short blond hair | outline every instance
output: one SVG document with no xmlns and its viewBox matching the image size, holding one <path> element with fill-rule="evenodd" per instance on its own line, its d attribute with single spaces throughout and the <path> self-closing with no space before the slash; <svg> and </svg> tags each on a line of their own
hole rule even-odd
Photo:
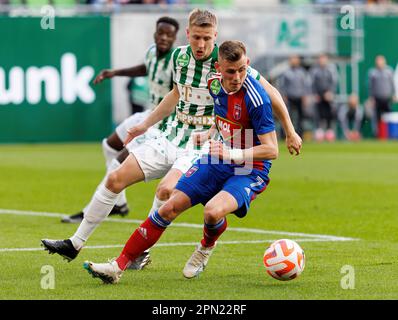
<svg viewBox="0 0 398 320">
<path fill-rule="evenodd" d="M 204 27 L 217 27 L 217 18 L 214 14 L 207 10 L 202 10 L 197 8 L 197 9 L 192 10 L 189 15 L 189 27 L 193 26 Z"/>
</svg>

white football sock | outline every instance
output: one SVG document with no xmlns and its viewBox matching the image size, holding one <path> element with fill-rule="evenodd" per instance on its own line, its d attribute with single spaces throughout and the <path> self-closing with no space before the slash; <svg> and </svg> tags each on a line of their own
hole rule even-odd
<svg viewBox="0 0 398 320">
<path fill-rule="evenodd" d="M 107 189 L 104 185 L 100 185 L 98 189 L 95 193 L 90 203 L 84 216 L 84 218 L 75 234 L 70 238 L 76 250 L 80 250 L 99 224 L 107 217 L 115 204 L 117 198 L 119 194 L 114 193 Z"/>
<path fill-rule="evenodd" d="M 110 172 L 118 168 L 120 165 L 119 161 L 117 159 L 113 159 L 110 164 L 108 168 L 105 176 L 96 190 L 97 190 L 102 186 L 104 186 L 106 180 L 109 173 Z M 115 204 L 119 206 L 121 206 L 127 203 L 126 192 L 124 189 L 119 195 Z M 85 215 L 89 206 L 91 202 L 90 203 L 86 205 L 82 211 L 83 211 L 84 215 Z"/>
<path fill-rule="evenodd" d="M 103 153 L 106 163 L 106 164 L 107 170 L 111 164 L 112 160 L 115 159 L 120 155 L 121 151 L 114 149 L 107 143 L 107 139 L 106 138 L 102 140 L 102 145 Z M 108 169 L 107 171 L 109 171 Z"/>
<path fill-rule="evenodd" d="M 159 209 L 166 201 L 165 201 L 158 199 L 156 195 L 155 196 L 153 202 L 152 208 L 151 209 L 148 215 L 149 216 Z"/>
</svg>

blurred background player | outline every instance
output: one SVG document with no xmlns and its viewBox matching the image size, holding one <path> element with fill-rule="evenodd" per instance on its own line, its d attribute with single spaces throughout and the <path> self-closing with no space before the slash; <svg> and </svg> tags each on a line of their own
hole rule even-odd
<svg viewBox="0 0 398 320">
<path fill-rule="evenodd" d="M 322 53 L 318 58 L 318 63 L 311 68 L 310 72 L 312 84 L 312 91 L 314 96 L 315 106 L 315 123 L 316 127 L 315 134 L 315 138 L 317 141 L 321 141 L 325 139 L 329 141 L 334 141 L 335 137 L 334 128 L 333 129 L 335 114 L 334 116 L 333 103 L 334 95 L 337 84 L 337 75 L 336 70 L 333 65 L 329 63 L 328 55 Z"/>
<path fill-rule="evenodd" d="M 368 75 L 368 90 L 370 103 L 373 109 L 372 122 L 373 129 L 375 136 L 378 136 L 380 132 L 381 120 L 382 113 L 391 112 L 391 106 L 392 102 L 397 100 L 396 98 L 394 86 L 394 73 L 392 68 L 386 64 L 386 58 L 382 55 L 378 55 L 375 59 L 375 67 L 369 70 Z"/>
<path fill-rule="evenodd" d="M 361 139 L 361 129 L 364 116 L 364 111 L 362 107 L 359 103 L 359 99 L 356 94 L 352 94 L 348 97 L 348 101 L 340 106 L 338 110 L 337 116 L 338 122 L 340 126 L 344 136 L 344 138 L 350 141 L 357 141 Z"/>
<path fill-rule="evenodd" d="M 114 70 L 105 70 L 101 71 L 94 80 L 94 84 L 98 84 L 106 79 L 110 79 L 116 76 L 139 77 L 147 75 L 149 79 L 149 88 L 150 100 L 152 107 L 146 111 L 134 114 L 122 122 L 110 136 L 102 141 L 102 145 L 104 156 L 106 160 L 107 173 L 117 168 L 122 163 L 129 153 L 124 147 L 123 142 L 126 138 L 128 129 L 137 124 L 142 122 L 150 113 L 152 108 L 156 106 L 172 88 L 172 78 L 171 55 L 173 50 L 173 46 L 179 29 L 179 24 L 175 19 L 168 17 L 160 17 L 156 23 L 156 30 L 154 36 L 155 43 L 150 46 L 146 54 L 144 63 L 130 68 Z M 132 142 L 128 147 L 129 149 L 137 146 L 145 139 L 151 138 L 160 135 L 165 128 L 166 122 L 174 120 L 174 115 L 171 115 L 169 119 L 165 119 L 155 127 L 151 128 L 143 137 Z M 109 214 L 127 215 L 129 210 L 124 189 L 120 194 L 115 205 Z M 82 211 L 70 216 L 64 217 L 61 221 L 67 223 L 78 223 L 82 221 L 83 216 L 87 209 L 87 205 Z"/>
<path fill-rule="evenodd" d="M 184 268 L 183 275 L 189 279 L 198 276 L 205 268 L 218 239 L 227 227 L 226 215 L 233 213 L 242 219 L 247 213 L 251 201 L 267 187 L 269 180 L 268 176 L 272 160 L 278 157 L 278 145 L 270 99 L 263 87 L 256 79 L 247 74 L 248 62 L 245 46 L 240 41 L 226 41 L 220 46 L 217 70 L 222 73 L 209 79 L 209 91 L 214 99 L 219 101 L 215 106 L 216 127 L 223 138 L 223 142 L 211 140 L 210 154 L 202 156 L 179 181 L 172 196 L 164 205 L 137 228 L 128 241 L 119 257 L 114 262 L 99 264 L 86 261 L 84 267 L 95 277 L 99 277 L 104 283 L 117 283 L 128 265 L 143 251 L 155 244 L 172 221 L 180 214 L 189 208 L 199 203 L 205 204 L 203 238 Z"/>
<path fill-rule="evenodd" d="M 280 79 L 279 88 L 286 102 L 293 123 L 298 134 L 303 138 L 303 126 L 304 114 L 303 109 L 305 106 L 307 97 L 310 92 L 310 80 L 306 70 L 301 65 L 301 58 L 297 55 L 293 55 L 289 57 L 289 68 L 282 74 Z"/>
</svg>

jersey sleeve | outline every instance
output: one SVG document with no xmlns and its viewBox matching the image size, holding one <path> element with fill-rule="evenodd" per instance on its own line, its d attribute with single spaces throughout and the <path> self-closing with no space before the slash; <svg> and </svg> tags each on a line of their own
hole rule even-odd
<svg viewBox="0 0 398 320">
<path fill-rule="evenodd" d="M 248 65 L 247 74 L 253 77 L 254 79 L 259 80 L 260 80 L 261 74 L 255 69 L 250 66 L 249 67 Z"/>
<path fill-rule="evenodd" d="M 215 99 L 216 98 L 221 89 L 221 75 L 217 73 L 208 79 L 207 83 L 210 95 Z"/>
<path fill-rule="evenodd" d="M 249 97 L 247 103 L 249 107 L 248 110 L 251 118 L 252 124 L 256 134 L 259 135 L 265 134 L 271 132 L 275 130 L 275 125 L 273 117 L 271 102 L 269 97 L 265 90 L 258 84 L 256 90 L 261 98 L 256 100 L 260 100 L 260 103 L 255 105 Z"/>
<path fill-rule="evenodd" d="M 151 60 L 156 53 L 156 46 L 157 45 L 153 44 L 147 49 L 144 60 L 145 67 L 146 65 L 147 70 L 149 69 Z"/>
<path fill-rule="evenodd" d="M 171 60 L 172 58 L 172 79 L 174 83 L 177 83 L 176 77 L 177 69 L 177 58 L 181 50 L 180 48 L 176 48 L 172 53 Z"/>
</svg>

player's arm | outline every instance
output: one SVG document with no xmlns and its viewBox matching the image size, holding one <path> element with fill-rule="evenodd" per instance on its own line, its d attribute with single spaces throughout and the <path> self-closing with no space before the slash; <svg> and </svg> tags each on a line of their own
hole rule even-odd
<svg viewBox="0 0 398 320">
<path fill-rule="evenodd" d="M 281 95 L 278 90 L 269 83 L 265 78 L 261 76 L 259 81 L 264 88 L 267 92 L 272 102 L 272 107 L 277 117 L 281 123 L 285 132 L 286 138 L 286 144 L 288 149 L 291 154 L 296 153 L 296 155 L 300 154 L 300 150 L 302 146 L 302 140 L 300 136 L 296 132 L 293 125 L 289 115 L 288 110 L 284 101 Z"/>
<path fill-rule="evenodd" d="M 145 133 L 149 128 L 170 115 L 174 111 L 176 106 L 178 103 L 180 95 L 178 89 L 176 85 L 174 85 L 173 89 L 165 96 L 159 104 L 143 122 L 138 125 L 131 128 L 127 130 L 127 136 L 125 142 L 124 140 L 124 145 L 126 145 L 132 140 L 136 137 Z"/>
<path fill-rule="evenodd" d="M 247 161 L 254 160 L 252 161 L 267 160 L 272 160 L 277 158 L 279 153 L 277 138 L 276 131 L 272 131 L 266 134 L 258 135 L 259 140 L 261 144 L 248 149 L 243 149 L 243 160 Z"/>
<path fill-rule="evenodd" d="M 94 80 L 94 84 L 97 84 L 101 82 L 105 79 L 109 79 L 114 77 L 117 76 L 138 77 L 147 75 L 147 69 L 144 63 L 139 65 L 128 68 L 120 69 L 116 69 L 112 70 L 108 69 L 103 70 L 98 74 Z"/>
<path fill-rule="evenodd" d="M 208 130 L 201 132 L 195 133 L 197 132 L 193 132 L 192 137 L 194 145 L 198 146 L 202 146 L 202 145 L 213 137 L 214 137 L 217 131 L 217 128 L 215 124 L 213 124 Z"/>
<path fill-rule="evenodd" d="M 222 142 L 218 141 L 211 140 L 210 147 L 210 154 L 221 159 L 227 160 L 228 159 L 233 161 L 237 164 L 241 164 L 246 161 L 251 162 L 251 161 L 272 160 L 277 158 L 279 153 L 277 138 L 275 130 L 258 136 L 261 144 L 247 149 L 230 149 L 226 148 Z"/>
</svg>

